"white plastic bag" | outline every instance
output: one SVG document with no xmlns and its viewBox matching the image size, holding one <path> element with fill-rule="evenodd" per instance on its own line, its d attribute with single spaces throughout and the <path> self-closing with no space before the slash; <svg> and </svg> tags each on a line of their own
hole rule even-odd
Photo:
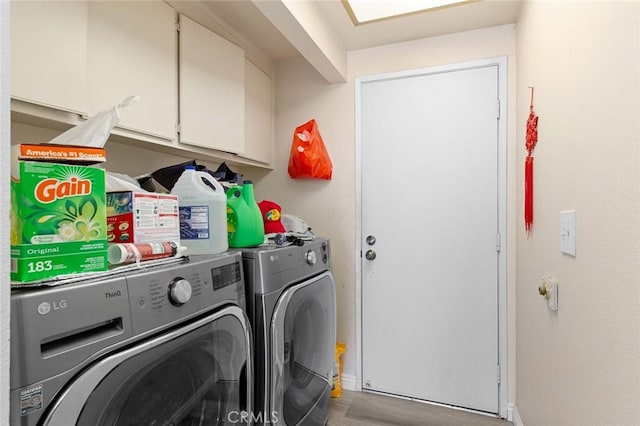
<svg viewBox="0 0 640 426">
<path fill-rule="evenodd" d="M 127 175 L 113 172 L 106 171 L 105 182 L 106 192 L 122 191 L 126 191 L 149 192 L 142 189 L 135 179 Z"/>
<path fill-rule="evenodd" d="M 133 104 L 138 101 L 139 96 L 132 96 L 126 98 L 121 102 L 110 109 L 99 113 L 91 117 L 86 121 L 66 131 L 49 142 L 53 144 L 71 145 L 102 148 L 105 145 L 113 128 L 117 125 L 120 119 L 120 109 Z"/>
</svg>

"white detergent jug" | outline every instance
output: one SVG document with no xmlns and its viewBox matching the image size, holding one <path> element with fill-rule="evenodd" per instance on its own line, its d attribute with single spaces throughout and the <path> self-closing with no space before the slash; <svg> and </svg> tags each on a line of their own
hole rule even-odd
<svg viewBox="0 0 640 426">
<path fill-rule="evenodd" d="M 220 183 L 208 173 L 198 171 L 192 166 L 187 166 L 170 193 L 178 195 L 179 209 L 181 245 L 187 248 L 185 255 L 209 255 L 225 252 L 228 248 L 226 201 L 226 197 L 224 189 Z M 206 184 L 203 179 L 211 184 L 213 188 Z"/>
</svg>

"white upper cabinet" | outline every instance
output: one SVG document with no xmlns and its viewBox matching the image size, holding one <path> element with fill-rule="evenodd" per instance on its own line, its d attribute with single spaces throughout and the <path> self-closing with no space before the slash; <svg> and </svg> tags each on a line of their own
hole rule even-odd
<svg viewBox="0 0 640 426">
<path fill-rule="evenodd" d="M 179 72 L 180 122 L 181 128 L 180 143 L 238 154 L 242 154 L 244 150 L 245 131 L 244 120 L 244 50 L 187 17 L 180 15 L 179 53 Z"/>
<path fill-rule="evenodd" d="M 176 128 L 178 112 L 177 39 L 176 22 L 177 14 L 168 4 L 158 1 L 90 1 L 88 25 L 88 82 L 89 116 L 110 108 L 129 96 L 137 95 L 141 98 L 138 102 L 122 110 L 119 126 L 131 130 L 173 141 L 177 137 Z"/>
<path fill-rule="evenodd" d="M 22 0 L 11 2 L 10 8 L 11 40 L 11 94 L 13 98 L 76 113 L 87 113 L 87 25 L 88 1 L 38 1 Z"/>
<path fill-rule="evenodd" d="M 235 162 L 260 167 L 270 167 L 273 153 L 273 83 L 270 77 L 272 61 L 262 52 L 204 9 L 201 2 L 120 0 L 116 1 L 90 0 L 11 0 L 11 90 L 14 119 L 39 126 L 57 123 L 72 125 L 111 108 L 130 96 L 139 96 L 139 101 L 123 109 L 113 136 L 127 139 L 153 150 L 158 149 L 188 157 Z"/>
<path fill-rule="evenodd" d="M 270 77 L 250 61 L 245 59 L 245 148 L 243 157 L 268 164 L 271 162 L 273 145 L 272 82 Z"/>
</svg>

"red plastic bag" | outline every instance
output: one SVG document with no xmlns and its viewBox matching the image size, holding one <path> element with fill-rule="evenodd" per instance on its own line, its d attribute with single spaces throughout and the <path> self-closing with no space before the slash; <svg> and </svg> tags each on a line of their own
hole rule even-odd
<svg viewBox="0 0 640 426">
<path fill-rule="evenodd" d="M 316 121 L 313 119 L 306 123 L 297 127 L 294 132 L 289 161 L 288 166 L 288 172 L 291 178 L 305 178 L 330 180 L 332 175 L 332 163 L 319 131 Z"/>
</svg>

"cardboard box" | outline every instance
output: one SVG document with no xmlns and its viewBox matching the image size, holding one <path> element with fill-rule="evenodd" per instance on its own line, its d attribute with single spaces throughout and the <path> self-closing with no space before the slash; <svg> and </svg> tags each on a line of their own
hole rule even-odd
<svg viewBox="0 0 640 426">
<path fill-rule="evenodd" d="M 178 211 L 178 199 L 177 195 L 130 191 L 107 192 L 107 240 L 111 243 L 137 243 L 171 241 L 180 242 L 180 227 Z"/>
<path fill-rule="evenodd" d="M 62 275 L 103 271 L 107 270 L 106 212 L 105 203 L 105 171 L 96 167 L 36 161 L 14 161 L 12 165 L 11 188 L 11 280 L 18 282 L 40 281 Z"/>
</svg>

